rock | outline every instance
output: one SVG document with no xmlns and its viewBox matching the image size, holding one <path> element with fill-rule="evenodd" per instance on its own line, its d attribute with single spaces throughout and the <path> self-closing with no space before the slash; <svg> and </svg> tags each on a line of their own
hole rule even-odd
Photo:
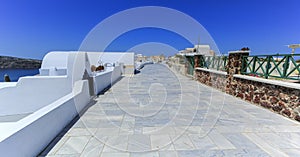
<svg viewBox="0 0 300 157">
<path fill-rule="evenodd" d="M 282 101 L 287 102 L 288 100 L 288 95 L 286 94 L 281 93 L 280 92 L 279 97 Z"/>
<path fill-rule="evenodd" d="M 286 109 L 282 111 L 282 113 L 288 116 L 292 115 L 291 114 L 291 112 L 287 109 Z"/>
<path fill-rule="evenodd" d="M 273 96 L 277 96 L 279 93 L 279 91 L 275 90 L 269 90 L 268 93 L 268 95 Z"/>
<path fill-rule="evenodd" d="M 278 98 L 277 98 L 273 96 L 271 97 L 270 98 L 270 102 L 273 104 L 275 104 L 279 101 Z"/>
<path fill-rule="evenodd" d="M 294 95 L 293 94 L 290 98 L 291 102 L 292 101 L 298 100 L 298 97 Z"/>
<path fill-rule="evenodd" d="M 276 112 L 280 112 L 283 108 L 280 106 L 273 106 L 272 109 Z"/>
<path fill-rule="evenodd" d="M 242 99 L 244 99 L 244 94 L 240 93 L 238 93 L 237 96 L 238 97 Z"/>
<path fill-rule="evenodd" d="M 283 101 L 279 101 L 278 104 L 280 106 L 281 106 L 285 107 L 285 103 Z"/>
<path fill-rule="evenodd" d="M 1 69 L 37 69 L 41 67 L 42 60 L 26 59 L 14 57 L 4 56 L 0 56 L 0 61 Z"/>
<path fill-rule="evenodd" d="M 261 104 L 260 105 L 266 108 L 268 108 L 268 109 L 272 107 L 268 102 L 264 101 L 263 101 L 259 103 Z"/>
<path fill-rule="evenodd" d="M 296 115 L 294 119 L 300 122 L 300 116 L 298 115 Z"/>
<path fill-rule="evenodd" d="M 259 104 L 260 103 L 260 99 L 258 95 L 256 95 L 253 100 L 254 103 Z"/>
</svg>

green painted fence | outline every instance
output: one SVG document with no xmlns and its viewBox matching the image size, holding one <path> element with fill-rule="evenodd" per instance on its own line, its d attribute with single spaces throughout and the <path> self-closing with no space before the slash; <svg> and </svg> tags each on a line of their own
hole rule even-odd
<svg viewBox="0 0 300 157">
<path fill-rule="evenodd" d="M 300 62 L 295 59 L 300 57 L 300 54 L 278 54 L 274 55 L 264 55 L 248 56 L 244 56 L 243 59 L 243 64 L 241 71 L 242 74 L 250 75 L 254 75 L 266 78 L 270 78 L 271 77 L 276 78 L 287 79 L 300 80 Z"/>
<path fill-rule="evenodd" d="M 228 57 L 226 56 L 204 56 L 200 58 L 200 62 L 199 64 L 201 68 L 213 69 L 215 70 L 222 71 L 226 71 L 227 61 L 228 63 Z"/>
</svg>

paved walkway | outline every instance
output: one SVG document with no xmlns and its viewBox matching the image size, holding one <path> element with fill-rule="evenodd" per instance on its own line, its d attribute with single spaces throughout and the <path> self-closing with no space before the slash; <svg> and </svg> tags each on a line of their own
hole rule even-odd
<svg viewBox="0 0 300 157">
<path fill-rule="evenodd" d="M 124 77 L 103 95 L 99 96 L 87 111 L 79 118 L 74 120 L 49 146 L 40 156 L 69 156 L 114 157 L 172 157 L 217 156 L 300 156 L 300 124 L 270 111 L 238 99 L 200 84 L 186 77 L 175 74 L 163 65 L 156 64 L 145 66 L 141 73 L 132 77 Z"/>
</svg>

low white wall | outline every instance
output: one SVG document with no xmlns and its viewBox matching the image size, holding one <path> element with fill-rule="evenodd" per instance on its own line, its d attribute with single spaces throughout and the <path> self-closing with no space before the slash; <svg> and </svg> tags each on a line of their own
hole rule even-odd
<svg viewBox="0 0 300 157">
<path fill-rule="evenodd" d="M 264 83 L 274 85 L 280 86 L 288 88 L 296 89 L 300 90 L 300 84 L 287 82 L 277 80 L 273 80 L 269 79 L 261 78 L 251 76 L 236 74 L 234 75 L 233 76 L 233 77 L 243 79 L 250 80 L 252 81 Z"/>
<path fill-rule="evenodd" d="M 124 63 L 126 65 L 134 65 L 134 53 L 132 52 L 86 52 L 90 63 L 92 65 L 96 65 L 100 62 L 98 61 L 102 61 L 103 65 L 105 63 L 117 63 L 115 62 Z"/>
<path fill-rule="evenodd" d="M 90 100 L 90 97 L 88 91 L 88 83 L 86 80 L 76 82 L 73 92 L 61 98 L 19 121 L 14 124 L 7 124 L 7 130 L 4 125 L 0 125 L 2 131 L 4 128 L 6 132 L 2 132 L 0 136 L 0 148 L 1 156 L 25 157 L 29 157 L 36 156 L 49 144 L 56 135 L 60 133 L 65 126 L 70 123 L 73 118 L 86 106 Z"/>
<path fill-rule="evenodd" d="M 200 70 L 208 72 L 217 74 L 222 75 L 227 75 L 227 72 L 215 70 L 214 69 L 210 69 L 197 67 L 197 68 L 194 69 L 196 70 Z"/>
<path fill-rule="evenodd" d="M 95 93 L 98 94 L 102 91 L 107 87 L 114 83 L 114 82 L 120 78 L 122 74 L 122 70 L 120 66 L 117 66 L 112 69 L 114 70 L 110 70 L 102 72 L 93 77 L 94 81 L 95 89 Z"/>
<path fill-rule="evenodd" d="M 8 87 L 12 87 L 16 86 L 17 82 L 0 82 L 0 89 Z"/>
<path fill-rule="evenodd" d="M 0 109 L 0 116 L 9 115 L 29 113 L 35 112 L 37 110 L 49 104 L 66 95 L 71 92 L 71 87 L 68 86 L 68 82 L 66 77 L 60 76 L 38 77 L 33 76 L 29 77 L 21 77 L 16 85 L 17 86 L 7 87 L 0 90 L 0 98 L 1 102 Z"/>
<path fill-rule="evenodd" d="M 134 53 L 132 52 L 87 52 L 87 54 L 90 66 L 93 65 L 98 66 L 100 60 L 103 64 L 108 63 L 115 64 L 116 66 L 120 64 L 117 63 L 122 63 L 126 68 L 124 69 L 124 73 L 127 74 L 131 74 L 133 73 L 135 68 L 134 57 Z"/>
</svg>

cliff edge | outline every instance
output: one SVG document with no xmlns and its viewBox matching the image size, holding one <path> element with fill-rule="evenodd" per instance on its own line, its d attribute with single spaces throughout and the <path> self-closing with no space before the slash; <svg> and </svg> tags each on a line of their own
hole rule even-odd
<svg viewBox="0 0 300 157">
<path fill-rule="evenodd" d="M 14 57 L 4 56 L 0 56 L 0 69 L 37 69 L 41 67 L 42 60 L 28 59 Z"/>
</svg>

